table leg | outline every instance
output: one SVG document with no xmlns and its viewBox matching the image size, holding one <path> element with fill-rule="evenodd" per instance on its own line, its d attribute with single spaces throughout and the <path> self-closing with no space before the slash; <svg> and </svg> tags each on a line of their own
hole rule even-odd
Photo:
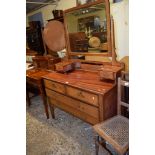
<svg viewBox="0 0 155 155">
<path fill-rule="evenodd" d="M 51 113 L 52 118 L 55 119 L 54 109 L 54 105 L 52 105 L 50 99 L 48 97 L 48 101 Z"/>
<path fill-rule="evenodd" d="M 41 96 L 43 100 L 44 107 L 47 118 L 48 120 L 49 118 L 48 106 L 47 101 L 43 88 L 40 86 L 39 88 L 41 95 Z"/>
<path fill-rule="evenodd" d="M 29 98 L 29 93 L 30 92 L 26 91 L 26 99 L 28 103 L 28 107 L 29 106 L 31 105 L 30 96 Z"/>
</svg>

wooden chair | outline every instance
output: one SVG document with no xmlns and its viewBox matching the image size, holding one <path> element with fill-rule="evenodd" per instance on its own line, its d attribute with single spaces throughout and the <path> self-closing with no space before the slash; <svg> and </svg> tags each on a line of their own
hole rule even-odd
<svg viewBox="0 0 155 155">
<path fill-rule="evenodd" d="M 126 155 L 124 154 L 128 153 L 129 147 L 129 119 L 121 115 L 121 106 L 129 108 L 129 104 L 124 102 L 121 100 L 122 96 L 122 86 L 127 87 L 129 87 L 129 82 L 124 80 L 120 78 L 118 78 L 118 115 L 111 118 L 101 123 L 97 124 L 93 126 L 95 133 L 97 133 L 95 136 L 95 143 L 96 151 L 96 155 L 98 155 L 99 149 L 99 145 L 103 146 L 111 155 L 112 153 L 111 149 L 109 149 L 109 147 L 112 147 L 117 153 L 121 155 Z M 110 144 L 108 148 L 108 145 L 107 144 Z"/>
</svg>

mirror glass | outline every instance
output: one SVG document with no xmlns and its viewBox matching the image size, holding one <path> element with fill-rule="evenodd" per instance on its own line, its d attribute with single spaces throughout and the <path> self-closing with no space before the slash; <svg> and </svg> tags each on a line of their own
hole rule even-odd
<svg viewBox="0 0 155 155">
<path fill-rule="evenodd" d="M 108 51 L 107 38 L 107 25 L 106 14 L 105 5 L 104 3 L 100 3 L 98 4 L 92 5 L 88 7 L 84 8 L 77 9 L 73 11 L 71 11 L 65 14 L 66 21 L 68 34 L 70 43 L 70 46 L 71 52 L 78 52 L 80 55 L 80 52 L 89 53 L 105 53 Z"/>
</svg>

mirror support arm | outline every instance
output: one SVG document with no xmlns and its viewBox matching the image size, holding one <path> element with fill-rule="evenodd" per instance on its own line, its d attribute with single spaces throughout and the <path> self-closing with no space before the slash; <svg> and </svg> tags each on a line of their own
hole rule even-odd
<svg viewBox="0 0 155 155">
<path fill-rule="evenodd" d="M 116 65 L 120 66 L 120 64 L 117 60 L 116 57 L 117 57 L 115 43 L 115 37 L 114 33 L 115 35 L 114 30 L 114 20 L 112 16 L 111 17 L 111 38 L 112 52 L 112 65 L 116 66 Z"/>
</svg>

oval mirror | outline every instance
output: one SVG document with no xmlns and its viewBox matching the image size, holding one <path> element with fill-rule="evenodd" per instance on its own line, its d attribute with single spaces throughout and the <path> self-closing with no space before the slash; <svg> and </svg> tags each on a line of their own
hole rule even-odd
<svg viewBox="0 0 155 155">
<path fill-rule="evenodd" d="M 43 38 L 45 43 L 49 49 L 55 52 L 60 51 L 64 49 L 66 45 L 65 38 L 64 26 L 63 25 L 61 22 L 54 20 L 49 22 L 48 22 L 43 31 Z"/>
</svg>

